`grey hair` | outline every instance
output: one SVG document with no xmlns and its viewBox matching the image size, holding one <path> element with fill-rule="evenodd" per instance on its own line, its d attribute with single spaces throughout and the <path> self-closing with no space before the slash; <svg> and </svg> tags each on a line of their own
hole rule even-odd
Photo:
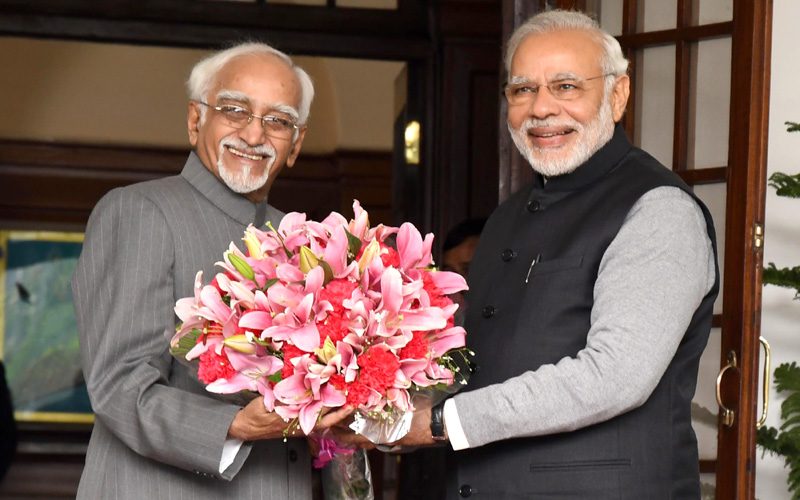
<svg viewBox="0 0 800 500">
<path fill-rule="evenodd" d="M 232 60 L 238 57 L 253 55 L 274 55 L 286 63 L 294 72 L 300 84 L 301 95 L 298 113 L 298 125 L 304 125 L 307 121 L 310 113 L 310 109 L 314 96 L 314 87 L 310 76 L 300 67 L 296 65 L 288 55 L 266 44 L 257 42 L 245 42 L 213 54 L 197 63 L 193 68 L 186 83 L 189 96 L 191 100 L 201 100 L 208 99 L 208 94 L 219 71 Z"/>
<path fill-rule="evenodd" d="M 626 74 L 628 67 L 628 61 L 623 54 L 619 42 L 612 36 L 600 28 L 596 21 L 582 12 L 562 10 L 550 10 L 533 16 L 517 28 L 511 36 L 507 44 L 505 63 L 506 70 L 510 75 L 513 56 L 524 39 L 531 35 L 571 30 L 584 30 L 595 36 L 603 51 L 601 66 L 604 74 L 619 76 Z"/>
</svg>

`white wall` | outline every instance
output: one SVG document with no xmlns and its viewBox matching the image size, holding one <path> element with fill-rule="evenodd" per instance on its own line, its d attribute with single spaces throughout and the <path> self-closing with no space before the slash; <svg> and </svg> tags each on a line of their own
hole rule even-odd
<svg viewBox="0 0 800 500">
<path fill-rule="evenodd" d="M 796 0 L 774 0 L 773 35 L 769 121 L 768 174 L 779 171 L 792 175 L 800 172 L 800 133 L 786 133 L 785 121 L 800 122 L 800 67 L 797 63 L 797 54 L 800 44 L 796 36 L 797 24 L 800 19 L 800 3 Z M 800 361 L 800 301 L 793 300 L 794 293 L 790 290 L 767 285 L 763 290 L 762 317 L 762 334 L 772 345 L 772 368 L 783 362 Z M 800 200 L 776 196 L 773 188 L 767 191 L 764 263 L 773 262 L 779 267 L 791 267 L 800 265 L 800 226 L 797 215 L 800 211 Z M 762 459 L 759 450 L 756 480 L 756 497 L 762 500 L 778 500 L 790 498 L 786 482 L 788 470 L 784 468 L 782 459 L 768 456 Z M 778 427 L 780 423 L 780 404 L 784 399 L 775 397 L 774 383 L 767 425 Z"/>
</svg>

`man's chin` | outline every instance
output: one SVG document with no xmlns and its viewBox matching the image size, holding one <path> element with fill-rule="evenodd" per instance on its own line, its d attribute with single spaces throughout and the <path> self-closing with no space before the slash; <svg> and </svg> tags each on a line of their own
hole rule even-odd
<svg viewBox="0 0 800 500">
<path fill-rule="evenodd" d="M 574 171 L 580 165 L 574 158 L 570 158 L 565 155 L 539 155 L 533 154 L 527 158 L 533 169 L 540 174 L 546 177 L 551 177 L 568 174 Z"/>
</svg>

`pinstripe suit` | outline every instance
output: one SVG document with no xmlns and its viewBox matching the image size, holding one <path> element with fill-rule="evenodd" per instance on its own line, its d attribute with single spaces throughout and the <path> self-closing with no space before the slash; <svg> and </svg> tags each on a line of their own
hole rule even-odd
<svg viewBox="0 0 800 500">
<path fill-rule="evenodd" d="M 176 320 L 172 309 L 176 299 L 192 295 L 195 273 L 202 268 L 205 283 L 214 275 L 214 265 L 231 241 L 240 242 L 246 224 L 253 222 L 257 206 L 230 190 L 204 167 L 193 152 L 180 175 L 112 190 L 97 204 L 90 218 L 83 250 L 73 278 L 73 292 L 80 334 L 83 368 L 96 418 L 77 498 L 95 499 L 118 498 L 190 499 L 245 498 L 274 499 L 310 498 L 310 458 L 303 440 L 275 440 L 244 444 L 232 465 L 221 475 L 218 471 L 222 449 L 230 424 L 240 407 L 208 394 L 197 381 L 192 370 L 172 359 L 167 348 Z M 266 219 L 277 224 L 283 214 L 265 203 Z"/>
</svg>

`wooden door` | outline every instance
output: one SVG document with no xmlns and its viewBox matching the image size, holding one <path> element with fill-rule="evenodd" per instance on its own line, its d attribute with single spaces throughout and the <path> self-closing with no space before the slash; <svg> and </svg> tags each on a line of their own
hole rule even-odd
<svg viewBox="0 0 800 500">
<path fill-rule="evenodd" d="M 631 140 L 677 172 L 709 207 L 715 220 L 722 277 L 720 296 L 715 305 L 712 334 L 703 357 L 692 411 L 700 449 L 700 464 L 703 498 L 746 499 L 755 497 L 755 432 L 758 415 L 759 351 L 763 221 L 764 217 L 771 9 L 770 0 L 594 0 L 576 1 L 504 0 L 505 35 L 532 14 L 546 8 L 576 8 L 592 13 L 606 30 L 618 37 L 631 64 L 632 94 L 623 123 Z M 528 182 L 529 169 L 505 135 L 500 138 L 501 164 L 499 191 L 501 200 Z"/>
</svg>

